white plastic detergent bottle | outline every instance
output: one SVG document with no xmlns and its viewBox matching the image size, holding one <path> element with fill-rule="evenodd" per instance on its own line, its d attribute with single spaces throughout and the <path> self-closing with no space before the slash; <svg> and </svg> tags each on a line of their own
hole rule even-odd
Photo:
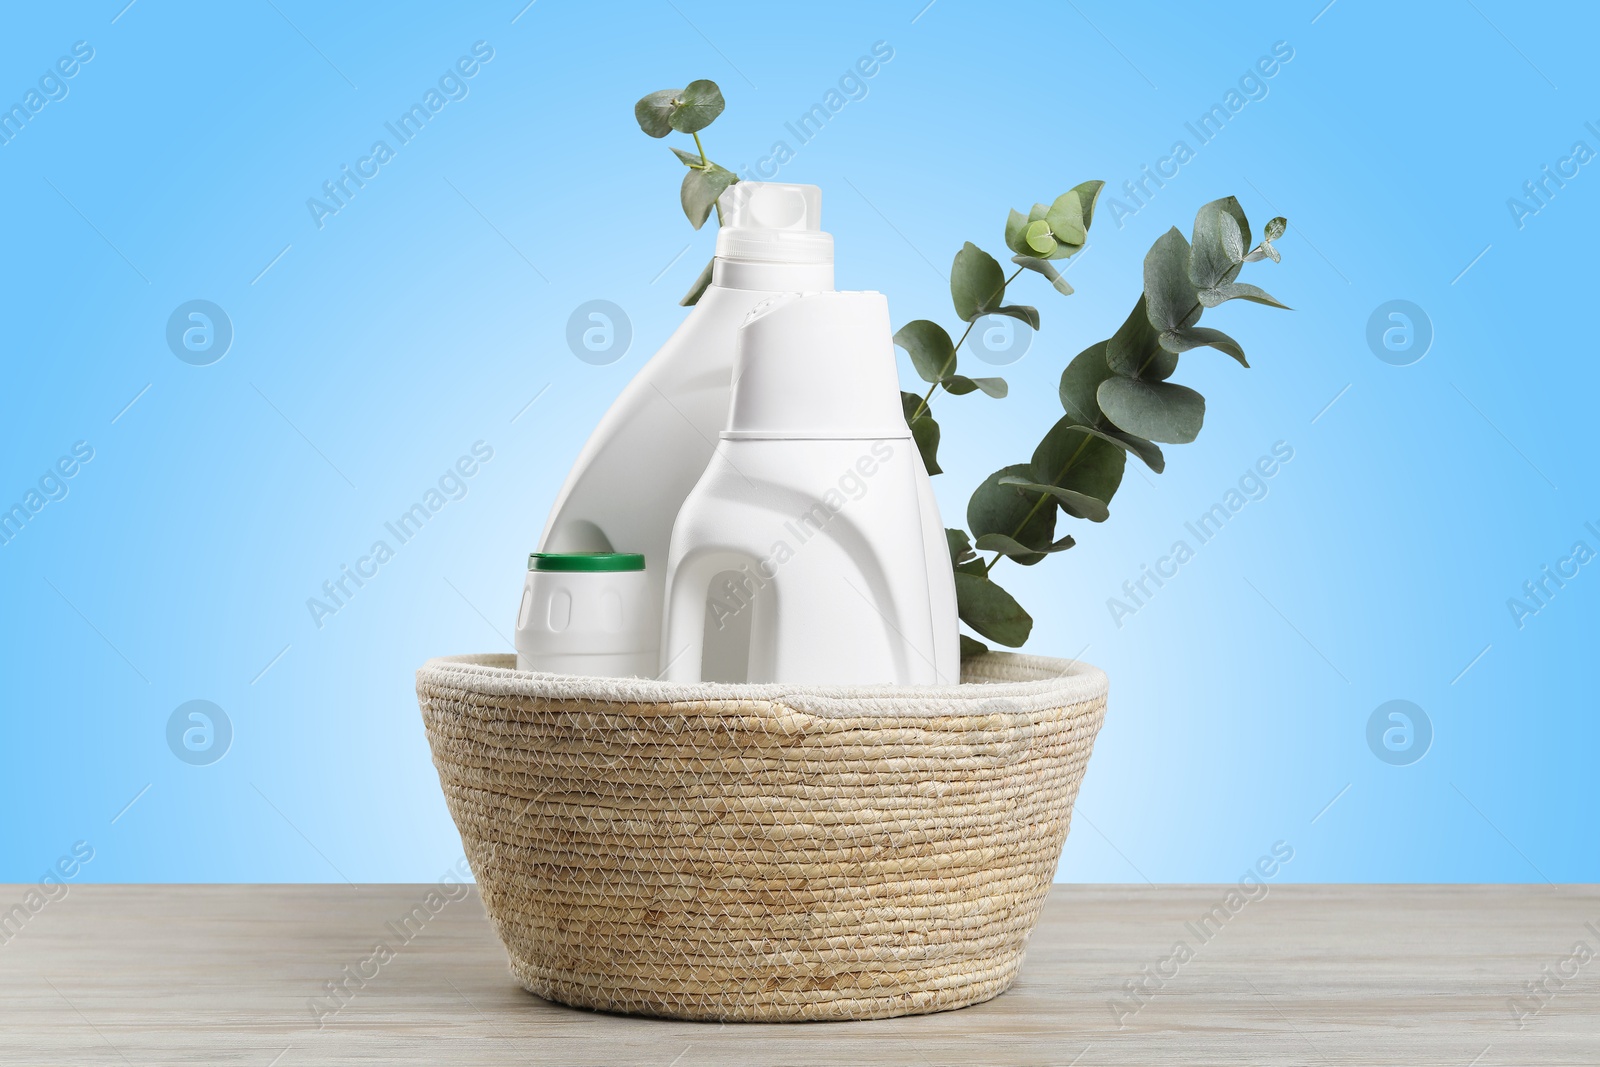
<svg viewBox="0 0 1600 1067">
<path fill-rule="evenodd" d="M 706 468 L 727 421 L 738 328 L 755 306 L 779 293 L 829 291 L 834 285 L 832 237 L 820 229 L 820 189 L 809 185 L 739 182 L 724 191 L 712 282 L 682 324 L 620 394 L 584 446 L 552 508 L 538 548 L 543 553 L 630 552 L 644 555 L 649 610 L 640 613 L 648 632 L 641 637 L 649 647 L 659 647 L 667 553 L 673 524 L 681 505 Z M 945 538 L 929 479 L 919 465 L 918 491 L 929 580 L 941 612 L 954 620 L 956 608 Z M 941 677 L 959 672 L 959 643 L 953 621 L 937 650 Z"/>
<path fill-rule="evenodd" d="M 940 645 L 957 642 L 952 575 L 941 530 L 936 569 L 929 564 L 922 487 L 927 475 L 903 417 L 886 299 L 876 292 L 819 292 L 772 297 L 754 310 L 740 330 L 728 420 L 711 462 L 678 514 L 667 563 L 662 671 L 667 680 L 772 682 L 846 685 L 955 683 L 959 662 L 940 664 Z"/>
</svg>

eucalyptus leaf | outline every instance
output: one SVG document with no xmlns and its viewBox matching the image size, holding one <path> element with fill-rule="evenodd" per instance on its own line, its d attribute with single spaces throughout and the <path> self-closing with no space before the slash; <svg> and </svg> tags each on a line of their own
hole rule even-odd
<svg viewBox="0 0 1600 1067">
<path fill-rule="evenodd" d="M 977 390 L 978 386 L 973 379 L 958 374 L 945 376 L 940 382 L 940 386 L 953 395 L 965 395 Z"/>
<path fill-rule="evenodd" d="M 1086 234 L 1081 203 L 1076 191 L 1071 190 L 1061 195 L 1052 203 L 1045 219 L 1056 240 L 1065 244 L 1081 246 L 1085 242 Z"/>
<path fill-rule="evenodd" d="M 699 154 L 686 151 L 675 146 L 669 146 L 671 150 L 678 158 L 682 162 L 687 166 L 699 168 L 705 166 L 705 161 L 703 161 Z"/>
<path fill-rule="evenodd" d="M 1175 372 L 1178 360 L 1175 354 L 1165 351 L 1160 344 L 1160 334 L 1151 324 L 1147 311 L 1146 298 L 1142 295 L 1122 325 L 1107 343 L 1106 361 L 1112 372 L 1123 376 L 1151 380 L 1165 380 Z"/>
<path fill-rule="evenodd" d="M 963 530 L 956 528 L 946 528 L 945 531 L 952 564 L 958 564 L 973 558 L 974 552 L 968 534 Z"/>
<path fill-rule="evenodd" d="M 1196 438 L 1203 424 L 1204 399 L 1198 392 L 1169 382 L 1150 382 L 1113 376 L 1099 386 L 1098 400 L 1107 417 L 1119 428 L 1152 441 L 1174 443 L 1188 443 Z"/>
<path fill-rule="evenodd" d="M 723 111 L 725 104 L 723 94 L 715 82 L 705 79 L 693 81 L 683 89 L 671 109 L 668 120 L 672 128 L 680 133 L 693 134 L 710 125 Z"/>
<path fill-rule="evenodd" d="M 1102 414 L 1096 395 L 1100 384 L 1112 375 L 1107 358 L 1108 341 L 1100 341 L 1088 347 L 1072 360 L 1064 370 L 1060 379 L 1059 396 L 1066 414 L 1082 425 L 1096 425 Z"/>
<path fill-rule="evenodd" d="M 1098 429 L 1077 423 L 1071 416 L 1064 416 L 1042 438 L 1031 457 L 1032 479 L 1109 503 L 1119 488 L 1125 471 L 1126 459 L 1124 447 L 1120 442 L 1110 441 Z"/>
<path fill-rule="evenodd" d="M 990 650 L 988 646 L 977 640 L 965 634 L 960 634 L 960 655 L 963 660 L 988 653 Z"/>
<path fill-rule="evenodd" d="M 715 261 L 714 256 L 697 277 L 689 290 L 679 301 L 680 306 L 694 306 L 711 283 L 713 276 Z"/>
<path fill-rule="evenodd" d="M 923 407 L 921 395 L 901 391 L 903 414 L 911 431 L 920 456 L 929 476 L 943 473 L 936 460 L 940 437 L 940 428 L 927 409 Z M 922 413 L 913 417 L 920 407 Z"/>
<path fill-rule="evenodd" d="M 913 320 L 894 334 L 893 343 L 906 351 L 919 376 L 930 384 L 939 382 L 955 369 L 956 355 L 953 342 L 943 327 L 929 320 Z"/>
<path fill-rule="evenodd" d="M 1243 264 L 1248 246 L 1248 223 L 1236 199 L 1229 197 L 1202 205 L 1195 218 L 1190 266 L 1190 279 L 1198 289 L 1212 288 L 1233 281 Z"/>
<path fill-rule="evenodd" d="M 667 89 L 648 94 L 635 103 L 635 117 L 643 132 L 652 137 L 659 138 L 666 136 L 673 131 L 669 119 L 675 102 L 683 90 L 677 89 Z"/>
<path fill-rule="evenodd" d="M 1159 331 L 1192 325 L 1201 315 L 1197 290 L 1189 276 L 1190 247 L 1183 235 L 1174 227 L 1157 239 L 1147 254 L 1144 263 L 1144 292 L 1149 320 Z"/>
<path fill-rule="evenodd" d="M 1028 491 L 1045 493 L 1053 497 L 1071 514 L 1096 522 L 1103 522 L 1110 516 L 1106 503 L 1090 495 L 1056 486 L 1010 478 L 1001 478 L 1000 484 L 1014 486 Z M 984 548 L 983 538 L 979 538 L 978 548 Z"/>
<path fill-rule="evenodd" d="M 1136 456 L 1153 472 L 1159 474 L 1164 471 L 1164 455 L 1159 447 L 1153 442 L 1115 427 L 1107 431 L 1094 431 L 1098 436 Z"/>
<path fill-rule="evenodd" d="M 683 210 L 695 229 L 701 228 L 709 216 L 722 192 L 738 181 L 737 175 L 713 163 L 708 169 L 690 169 L 685 173 L 680 193 Z"/>
<path fill-rule="evenodd" d="M 1037 554 L 1033 550 L 1008 536 L 1003 534 L 990 533 L 979 537 L 974 546 L 979 551 L 992 551 L 1014 558 L 1026 558 Z"/>
<path fill-rule="evenodd" d="M 1037 309 L 1031 306 L 1023 305 L 1005 305 L 993 309 L 992 314 L 1014 318 L 1025 323 L 1036 332 L 1040 326 L 1040 318 Z"/>
<path fill-rule="evenodd" d="M 983 637 L 1009 647 L 1019 647 L 1026 642 L 1033 624 L 1032 618 L 1010 594 L 987 577 L 957 572 L 955 578 L 959 618 Z"/>
<path fill-rule="evenodd" d="M 1277 240 L 1283 236 L 1287 228 L 1287 220 L 1283 217 L 1273 217 L 1264 227 L 1263 239 L 1269 242 Z"/>
<path fill-rule="evenodd" d="M 1035 255 L 1027 244 L 1025 235 L 1029 222 L 1029 217 L 1013 209 L 1010 209 L 1004 232 L 1006 245 L 1016 254 L 1030 256 Z"/>
<path fill-rule="evenodd" d="M 1018 265 L 1040 274 L 1049 280 L 1055 289 L 1063 295 L 1072 295 L 1074 290 L 1061 273 L 1049 262 L 1029 254 L 1020 254 L 1012 256 L 1012 261 Z"/>
<path fill-rule="evenodd" d="M 980 316 L 998 310 L 1005 293 L 1005 278 L 1002 268 L 994 258 L 970 242 L 966 242 L 953 261 L 950 284 L 953 302 L 958 315 L 963 321 L 970 322 Z"/>
<path fill-rule="evenodd" d="M 1024 241 L 1030 251 L 1038 255 L 1049 255 L 1056 250 L 1057 240 L 1048 221 L 1042 219 L 1029 222 L 1024 232 Z"/>
<path fill-rule="evenodd" d="M 1057 508 L 1037 506 L 1040 494 L 1028 494 L 1014 486 L 1001 484 L 1001 479 L 1010 477 L 1033 483 L 1036 479 L 1031 464 L 1016 464 L 994 472 L 972 493 L 967 510 L 968 527 L 976 539 L 988 534 L 1003 534 L 1032 549 L 1036 555 L 1014 558 L 1025 566 L 1041 561 L 1054 538 Z"/>
<path fill-rule="evenodd" d="M 1071 191 L 1077 195 L 1081 210 L 1082 227 L 1087 231 L 1091 226 L 1096 205 L 1105 183 L 1099 180 L 1090 180 L 1078 184 Z"/>
<path fill-rule="evenodd" d="M 1004 398 L 1008 395 L 1009 387 L 1005 379 L 998 377 L 981 377 L 971 379 L 977 387 L 987 395 L 994 398 Z"/>
<path fill-rule="evenodd" d="M 1204 346 L 1211 347 L 1228 354 L 1245 367 L 1249 365 L 1242 347 L 1232 338 L 1222 331 L 1205 327 L 1190 326 L 1186 328 L 1164 331 L 1161 336 L 1162 348 L 1172 352 L 1181 352 Z"/>
<path fill-rule="evenodd" d="M 1104 427 L 1083 425 L 1069 415 L 1058 421 L 1035 452 L 1034 464 L 1037 469 L 1050 466 L 1048 459 L 1041 459 L 1040 450 L 1046 448 L 1046 442 L 1063 441 L 1070 435 L 1085 435 L 1094 437 L 1136 456 L 1155 473 L 1164 472 L 1164 456 L 1159 447 L 1149 441 L 1118 429 L 1107 422 Z M 1051 447 L 1060 447 L 1053 442 Z"/>
<path fill-rule="evenodd" d="M 1202 289 L 1199 294 L 1200 300 L 1205 307 L 1210 308 L 1232 299 L 1242 299 L 1286 310 L 1292 310 L 1258 287 L 1244 283 L 1228 283 L 1207 289 Z"/>
</svg>

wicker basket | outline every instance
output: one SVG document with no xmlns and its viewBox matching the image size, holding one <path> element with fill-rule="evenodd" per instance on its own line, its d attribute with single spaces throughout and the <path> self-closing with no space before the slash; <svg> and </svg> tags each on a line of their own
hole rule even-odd
<svg viewBox="0 0 1600 1067">
<path fill-rule="evenodd" d="M 509 655 L 432 659 L 418 674 L 419 702 L 442 787 L 515 978 L 532 993 L 573 1006 L 687 1019 L 750 1020 L 864 1019 L 947 1010 L 993 998 L 1013 983 L 1065 841 L 1073 803 L 1105 709 L 1106 675 L 1085 663 L 991 653 L 966 662 L 960 687 L 839 689 L 774 685 L 694 685 L 517 672 Z"/>
</svg>

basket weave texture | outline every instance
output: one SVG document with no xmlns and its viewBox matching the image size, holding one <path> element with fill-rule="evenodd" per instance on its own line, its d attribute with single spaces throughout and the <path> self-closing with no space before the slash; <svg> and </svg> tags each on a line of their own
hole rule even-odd
<svg viewBox="0 0 1600 1067">
<path fill-rule="evenodd" d="M 419 704 L 445 796 L 515 979 L 541 997 L 579 1007 L 680 1018 L 754 1021 L 877 1018 L 957 1008 L 992 998 L 1012 984 L 1057 865 L 1078 788 L 1105 710 L 1107 677 L 1088 664 L 992 652 L 965 662 L 961 686 L 832 689 L 814 686 L 689 684 L 517 672 L 511 655 L 432 659 L 418 673 Z"/>
</svg>

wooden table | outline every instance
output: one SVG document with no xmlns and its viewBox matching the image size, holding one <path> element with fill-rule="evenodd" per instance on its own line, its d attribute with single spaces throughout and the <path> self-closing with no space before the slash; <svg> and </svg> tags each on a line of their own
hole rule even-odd
<svg viewBox="0 0 1600 1067">
<path fill-rule="evenodd" d="M 425 900 L 427 886 L 79 886 L 38 910 L 0 946 L 0 1063 L 14 1064 L 548 1064 L 993 1064 L 1441 1064 L 1600 1064 L 1600 888 L 1532 886 L 1278 886 L 1197 937 L 1198 919 L 1224 900 L 1228 886 L 1056 886 L 1016 986 L 997 1000 L 960 1011 L 883 1021 L 786 1025 L 699 1024 L 602 1015 L 546 1003 L 515 986 L 475 892 L 446 903 L 386 962 L 367 964 L 376 941 L 399 943 L 389 924 Z M 318 1023 L 313 1007 L 347 966 L 374 976 Z M 22 899 L 28 887 L 0 887 L 0 908 Z M 1149 990 L 1136 999 L 1124 991 L 1132 980 Z M 1518 1021 L 1510 1006 L 1519 995 L 1526 1015 Z M 1536 1001 L 1527 987 L 1542 980 L 1546 990 Z"/>
</svg>

